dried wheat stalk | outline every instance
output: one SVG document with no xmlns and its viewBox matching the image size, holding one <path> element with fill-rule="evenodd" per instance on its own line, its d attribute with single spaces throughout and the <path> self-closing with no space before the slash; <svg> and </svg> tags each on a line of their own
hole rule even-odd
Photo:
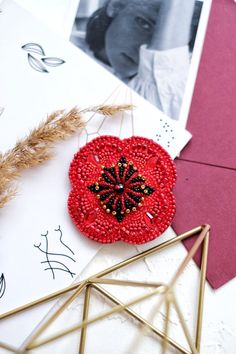
<svg viewBox="0 0 236 354">
<path fill-rule="evenodd" d="M 0 208 L 2 208 L 10 199 L 16 195 L 16 189 L 13 184 L 15 180 L 19 177 L 22 171 L 28 168 L 38 165 L 47 161 L 52 158 L 53 154 L 52 150 L 55 142 L 68 138 L 80 129 L 84 127 L 83 114 L 87 112 L 92 112 L 102 114 L 106 116 L 111 116 L 119 112 L 130 110 L 134 107 L 130 105 L 101 105 L 103 106 L 90 107 L 80 111 L 76 108 L 71 109 L 69 112 L 61 111 L 57 111 L 48 116 L 46 120 L 39 124 L 39 126 L 31 131 L 29 135 L 24 139 L 20 140 L 16 143 L 15 147 L 4 154 L 0 154 Z"/>
<path fill-rule="evenodd" d="M 132 110 L 134 107 L 134 106 L 129 104 L 126 104 L 122 105 L 110 105 L 94 106 L 87 109 L 83 111 L 83 113 L 88 112 L 95 112 L 101 114 L 105 116 L 112 116 L 118 113 L 122 113 L 123 112 Z"/>
</svg>

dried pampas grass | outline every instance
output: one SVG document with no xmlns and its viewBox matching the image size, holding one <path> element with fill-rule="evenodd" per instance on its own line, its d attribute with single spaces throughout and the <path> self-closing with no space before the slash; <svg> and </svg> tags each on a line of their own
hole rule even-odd
<svg viewBox="0 0 236 354">
<path fill-rule="evenodd" d="M 29 135 L 24 139 L 18 141 L 13 149 L 8 151 L 4 154 L 0 154 L 0 209 L 16 195 L 16 189 L 13 183 L 20 175 L 23 170 L 42 164 L 52 158 L 53 154 L 52 150 L 55 142 L 66 139 L 85 126 L 83 119 L 83 113 L 92 112 L 102 114 L 106 116 L 111 116 L 124 111 L 130 110 L 134 107 L 131 105 L 104 105 L 100 106 L 90 107 L 80 111 L 76 108 L 71 109 L 69 112 L 62 111 L 57 111 L 48 116 L 46 120 L 39 124 L 39 126 L 31 131 Z"/>
<path fill-rule="evenodd" d="M 0 208 L 3 208 L 5 204 L 7 204 L 16 194 L 17 193 L 16 188 L 8 188 L 4 194 L 3 192 L 0 196 Z"/>
<path fill-rule="evenodd" d="M 112 116 L 118 113 L 122 113 L 123 112 L 132 110 L 134 107 L 134 106 L 129 104 L 125 104 L 123 105 L 109 105 L 95 106 L 87 109 L 83 112 L 95 112 L 99 114 L 101 114 L 105 116 Z"/>
</svg>

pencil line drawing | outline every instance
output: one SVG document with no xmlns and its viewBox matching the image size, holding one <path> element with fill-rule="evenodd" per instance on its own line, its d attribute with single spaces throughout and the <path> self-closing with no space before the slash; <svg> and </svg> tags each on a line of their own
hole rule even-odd
<svg viewBox="0 0 236 354">
<path fill-rule="evenodd" d="M 59 233 L 59 240 L 51 237 L 54 236 L 49 236 L 49 232 L 47 230 L 45 234 L 41 234 L 44 240 L 44 246 L 41 241 L 39 244 L 34 244 L 34 247 L 38 249 L 45 256 L 45 260 L 41 261 L 41 265 L 42 264 L 46 265 L 45 271 L 50 271 L 53 279 L 57 278 L 56 277 L 56 271 L 66 272 L 72 277 L 76 274 L 71 271 L 69 267 L 65 262 L 77 262 L 71 255 L 75 255 L 73 251 L 62 239 L 63 237 L 63 233 L 61 229 L 60 224 L 57 229 L 54 229 L 55 233 Z M 64 253 L 54 252 L 49 251 L 49 239 L 52 244 L 53 241 L 53 247 L 58 246 L 59 242 L 64 250 Z"/>
<path fill-rule="evenodd" d="M 2 115 L 4 111 L 4 107 L 0 107 L 0 117 Z"/>
<path fill-rule="evenodd" d="M 51 67 L 56 67 L 61 65 L 65 63 L 63 59 L 55 57 L 46 57 L 45 51 L 44 50 L 42 46 L 36 43 L 28 43 L 24 45 L 21 48 L 26 51 L 28 55 L 27 56 L 29 65 L 36 71 L 43 73 L 49 73 L 48 68 L 47 70 L 46 66 Z M 35 53 L 38 57 L 38 58 L 35 56 Z M 32 53 L 34 53 L 34 55 L 31 54 Z"/>
<path fill-rule="evenodd" d="M 40 59 L 44 62 L 43 63 L 47 65 L 47 66 L 56 67 L 63 64 L 65 61 L 62 59 L 54 57 L 47 57 Z"/>
<path fill-rule="evenodd" d="M 22 49 L 28 52 L 30 52 L 38 54 L 42 56 L 45 56 L 45 53 L 43 49 L 39 44 L 35 43 L 28 43 L 24 45 L 23 44 Z"/>
<path fill-rule="evenodd" d="M 63 245 L 74 255 L 74 253 L 70 248 L 69 246 L 65 244 L 62 240 L 63 235 L 61 230 L 60 225 L 59 225 L 58 229 L 56 229 L 54 230 L 60 232 L 60 241 L 62 244 Z"/>
<path fill-rule="evenodd" d="M 4 274 L 2 273 L 0 277 L 0 299 L 4 296 L 6 289 L 6 282 Z"/>
<path fill-rule="evenodd" d="M 39 60 L 29 53 L 28 54 L 28 61 L 30 66 L 35 70 L 44 73 L 42 72 L 46 73 L 50 73 L 48 71 L 41 62 L 40 60 Z"/>
</svg>

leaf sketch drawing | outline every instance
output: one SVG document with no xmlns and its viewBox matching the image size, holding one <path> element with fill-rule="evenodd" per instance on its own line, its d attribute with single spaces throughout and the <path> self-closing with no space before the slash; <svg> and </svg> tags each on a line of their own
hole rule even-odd
<svg viewBox="0 0 236 354">
<path fill-rule="evenodd" d="M 4 111 L 4 107 L 0 107 L 0 117 L 2 115 Z"/>
<path fill-rule="evenodd" d="M 63 59 L 55 57 L 46 57 L 45 51 L 44 50 L 42 46 L 36 43 L 28 43 L 20 47 L 28 53 L 28 57 L 27 55 L 29 65 L 36 71 L 43 73 L 49 73 L 49 72 L 45 66 L 45 65 L 51 67 L 56 67 L 65 63 Z M 30 54 L 33 53 L 39 56 L 38 58 L 34 55 Z"/>
<path fill-rule="evenodd" d="M 49 66 L 54 67 L 61 65 L 64 63 L 65 63 L 65 61 L 59 58 L 53 57 L 44 57 L 46 58 L 42 58 L 42 60 L 45 64 Z"/>
<path fill-rule="evenodd" d="M 3 272 L 0 277 L 0 299 L 3 297 L 6 289 L 6 282 Z"/>
<path fill-rule="evenodd" d="M 28 43 L 24 45 L 23 44 L 22 49 L 27 51 L 28 52 L 32 52 L 38 54 L 42 56 L 45 56 L 45 53 L 43 49 L 39 44 L 35 43 Z"/>
<path fill-rule="evenodd" d="M 48 73 L 48 71 L 44 66 L 41 61 L 36 58 L 29 53 L 28 54 L 28 61 L 30 65 L 33 69 L 37 71 L 42 72 Z"/>
<path fill-rule="evenodd" d="M 72 278 L 75 274 L 70 270 L 69 266 L 64 263 L 77 262 L 73 257 L 74 253 L 70 247 L 62 240 L 63 235 L 60 224 L 57 229 L 54 229 L 55 232 L 59 234 L 59 241 L 55 237 L 52 241 L 52 236 L 49 237 L 49 233 L 48 230 L 45 234 L 41 234 L 44 240 L 44 247 L 41 242 L 38 245 L 34 244 L 34 247 L 44 254 L 45 260 L 40 263 L 46 265 L 45 271 L 50 271 L 54 280 L 56 276 L 56 271 L 65 272 L 69 274 Z M 55 242 L 59 243 L 63 250 L 63 253 L 53 252 L 49 251 L 49 239 L 55 244 Z"/>
</svg>

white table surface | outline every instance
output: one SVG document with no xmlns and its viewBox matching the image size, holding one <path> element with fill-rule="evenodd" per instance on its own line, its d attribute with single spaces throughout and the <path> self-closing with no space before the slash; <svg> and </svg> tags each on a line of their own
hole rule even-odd
<svg viewBox="0 0 236 354">
<path fill-rule="evenodd" d="M 236 354 L 236 279 L 234 279 L 216 291 L 213 291 L 207 283 L 206 286 L 202 339 L 201 354 Z M 141 354 L 145 353 L 160 353 L 160 348 L 155 338 L 145 335 L 137 347 L 133 345 L 139 337 L 136 324 L 124 315 L 113 315 L 88 331 L 88 343 L 86 347 L 86 353 L 110 353 L 114 354 L 123 353 Z M 162 253 L 124 271 L 114 274 L 121 279 L 137 279 L 162 281 L 166 282 L 186 254 L 185 248 L 180 244 Z M 18 0 L 16 1 L 40 18 L 53 30 L 68 38 L 76 9 L 78 4 L 78 0 L 43 0 L 39 1 L 29 0 Z M 195 264 L 191 262 L 177 284 L 176 288 L 180 304 L 183 309 L 186 321 L 190 328 L 194 329 L 194 311 L 196 307 L 196 294 L 199 272 Z M 95 273 L 99 270 L 107 267 L 137 252 L 137 247 L 120 243 L 104 246 L 85 270 L 83 276 Z M 71 354 L 78 352 L 78 333 L 71 340 L 65 339 L 53 346 L 53 351 L 51 345 L 36 352 L 44 354 L 53 352 Z M 65 313 L 54 327 L 59 328 L 68 320 L 71 324 L 81 316 L 81 301 L 77 300 Z M 178 325 L 176 314 L 172 312 L 171 333 L 180 343 L 184 344 L 183 335 Z M 93 314 L 109 308 L 103 300 L 93 299 Z M 137 306 L 136 310 L 147 315 L 151 301 L 147 304 Z M 168 232 L 158 240 L 152 242 L 152 245 L 174 236 L 174 232 Z M 113 292 L 124 299 L 127 294 L 125 290 L 120 288 Z M 137 290 L 129 289 L 128 296 L 137 295 Z M 158 325 L 163 323 L 163 312 L 157 321 Z"/>
</svg>

